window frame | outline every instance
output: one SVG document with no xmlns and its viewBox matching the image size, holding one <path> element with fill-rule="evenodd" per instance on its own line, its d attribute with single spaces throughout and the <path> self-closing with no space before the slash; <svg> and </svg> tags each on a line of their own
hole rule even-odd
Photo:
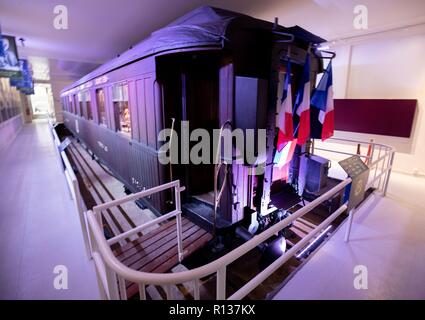
<svg viewBox="0 0 425 320">
<path fill-rule="evenodd" d="M 108 122 L 107 103 L 107 87 L 97 87 L 99 88 L 95 88 L 94 93 L 96 106 L 97 122 L 98 125 L 108 128 L 109 127 Z M 101 121 L 102 118 L 100 114 L 101 109 L 100 106 L 98 96 L 98 91 L 102 91 L 103 93 L 103 104 L 104 122 Z"/>
<path fill-rule="evenodd" d="M 126 138 L 132 139 L 133 131 L 132 116 L 130 102 L 130 87 L 129 83 L 126 79 L 125 81 L 121 81 L 111 84 L 111 105 L 112 115 L 111 117 L 113 125 L 113 128 L 116 133 L 121 135 Z M 124 87 L 125 85 L 127 92 L 127 100 L 123 100 L 120 102 L 127 102 L 127 108 L 129 115 L 129 132 L 123 131 L 121 125 L 120 113 L 115 111 L 114 92 L 114 88 L 119 87 Z"/>
<path fill-rule="evenodd" d="M 93 107 L 90 90 L 86 90 L 85 92 L 84 90 L 85 96 L 85 109 L 87 118 L 85 118 L 89 121 L 94 121 Z M 89 111 L 90 108 L 90 112 Z M 89 116 L 90 113 L 90 117 Z"/>
</svg>

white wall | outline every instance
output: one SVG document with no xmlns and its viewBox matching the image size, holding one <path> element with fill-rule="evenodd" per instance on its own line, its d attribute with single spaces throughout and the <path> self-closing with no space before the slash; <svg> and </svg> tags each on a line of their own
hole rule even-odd
<svg viewBox="0 0 425 320">
<path fill-rule="evenodd" d="M 414 127 L 410 138 L 404 138 L 336 131 L 337 137 L 365 140 L 373 139 L 377 142 L 389 144 L 395 147 L 397 151 L 394 166 L 395 171 L 407 173 L 414 173 L 417 169 L 419 174 L 425 174 L 425 57 L 425 33 L 416 35 L 375 39 L 367 42 L 350 45 L 343 45 L 332 48 L 338 54 L 333 63 L 335 98 L 404 99 L 418 99 L 418 104 Z"/>
<path fill-rule="evenodd" d="M 16 137 L 22 128 L 23 124 L 23 119 L 22 114 L 19 114 L 5 121 L 0 123 L 0 151 L 2 151 L 8 147 Z"/>
</svg>

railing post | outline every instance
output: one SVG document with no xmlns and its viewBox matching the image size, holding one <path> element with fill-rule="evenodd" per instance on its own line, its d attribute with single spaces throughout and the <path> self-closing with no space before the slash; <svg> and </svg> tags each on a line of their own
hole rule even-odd
<svg viewBox="0 0 425 320">
<path fill-rule="evenodd" d="M 348 242 L 350 237 L 352 224 L 353 220 L 353 216 L 355 211 L 355 209 L 351 209 L 349 212 L 349 215 L 347 223 L 346 231 L 344 241 L 347 242 Z"/>
<path fill-rule="evenodd" d="M 119 289 L 120 299 L 123 300 L 127 300 L 127 296 L 126 287 L 125 279 L 120 276 L 118 276 Z"/>
<path fill-rule="evenodd" d="M 167 300 L 173 300 L 175 299 L 172 288 L 170 284 L 166 284 L 168 285 L 165 285 L 165 289 L 166 295 Z"/>
<path fill-rule="evenodd" d="M 110 299 L 113 300 L 120 300 L 120 296 L 119 294 L 117 276 L 115 272 L 113 271 L 105 264 L 106 280 L 107 278 L 108 290 L 110 295 Z"/>
<path fill-rule="evenodd" d="M 374 140 L 372 139 L 370 140 L 371 146 L 371 151 L 369 161 L 368 165 L 369 164 L 373 163 L 373 160 L 375 148 Z"/>
<path fill-rule="evenodd" d="M 395 153 L 392 149 L 389 164 L 389 168 L 387 172 L 384 184 L 384 187 L 383 196 L 386 196 L 389 182 L 390 177 L 392 169 Z"/>
<path fill-rule="evenodd" d="M 89 259 L 92 259 L 90 244 L 87 227 L 86 220 L 83 209 L 82 208 L 82 202 L 81 195 L 79 189 L 78 182 L 75 178 L 73 181 L 74 200 L 76 205 L 81 228 L 83 236 L 83 239 L 87 254 Z"/>
<path fill-rule="evenodd" d="M 90 248 L 91 252 L 90 256 L 94 257 L 93 256 L 93 253 L 97 251 L 98 249 L 97 243 L 93 232 L 89 224 L 88 227 L 88 234 L 90 241 Z M 89 210 L 86 215 L 91 211 Z"/>
<path fill-rule="evenodd" d="M 181 209 L 180 188 L 180 183 L 178 180 L 175 187 L 174 186 L 175 194 L 175 202 L 176 210 L 179 212 L 176 216 L 177 236 L 178 253 L 180 262 L 182 261 L 184 256 L 182 238 L 183 240 L 182 230 Z"/>
<path fill-rule="evenodd" d="M 385 157 L 384 155 L 382 160 L 381 158 L 382 165 L 381 163 L 381 170 L 378 183 L 378 190 L 382 190 L 380 191 L 383 192 L 383 187 L 385 183 L 385 178 L 382 180 L 384 175 L 384 178 L 385 176 L 385 163 L 390 159 L 390 155 L 389 154 L 385 154 Z M 381 188 L 381 181 L 383 181 L 383 186 Z M 387 153 L 387 151 L 383 151 L 386 153 Z"/>
<path fill-rule="evenodd" d="M 378 161 L 375 165 L 374 163 L 375 170 L 374 175 L 372 182 L 373 180 L 373 183 L 371 187 L 374 187 L 378 171 L 379 163 Z M 380 157 L 381 153 L 381 148 L 383 147 L 379 146 L 378 156 L 377 157 L 377 161 Z M 374 162 L 373 160 L 372 165 Z M 372 168 L 369 169 L 372 170 Z"/>
<path fill-rule="evenodd" d="M 139 283 L 139 296 L 140 300 L 146 300 L 146 295 L 145 284 L 143 283 Z"/>
<path fill-rule="evenodd" d="M 195 279 L 194 282 L 194 300 L 200 300 L 200 286 L 199 279 Z"/>
<path fill-rule="evenodd" d="M 102 210 L 96 210 L 96 208 L 93 208 L 93 212 L 100 229 L 101 229 L 103 233 L 103 229 L 102 214 Z"/>
<path fill-rule="evenodd" d="M 223 267 L 217 270 L 216 277 L 217 277 L 216 292 L 216 300 L 225 300 L 226 298 L 226 266 Z"/>
<path fill-rule="evenodd" d="M 100 297 L 101 300 L 108 300 L 109 298 L 109 294 L 108 289 L 109 288 L 105 287 L 105 284 L 102 278 L 103 275 L 102 272 L 103 269 L 100 269 L 97 263 L 95 258 L 93 258 L 95 266 L 95 269 L 97 281 Z M 97 255 L 102 259 L 100 254 Z M 105 264 L 102 261 L 103 265 Z"/>
</svg>

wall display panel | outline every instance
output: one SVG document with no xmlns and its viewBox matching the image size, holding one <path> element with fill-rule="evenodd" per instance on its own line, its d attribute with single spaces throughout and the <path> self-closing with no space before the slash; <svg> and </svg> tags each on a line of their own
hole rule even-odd
<svg viewBox="0 0 425 320">
<path fill-rule="evenodd" d="M 417 105 L 417 99 L 335 99 L 335 130 L 363 133 L 409 138 L 411 134 Z"/>
</svg>

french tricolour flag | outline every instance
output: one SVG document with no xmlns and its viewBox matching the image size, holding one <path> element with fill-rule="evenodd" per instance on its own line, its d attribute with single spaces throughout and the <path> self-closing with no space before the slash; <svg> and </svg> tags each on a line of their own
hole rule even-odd
<svg viewBox="0 0 425 320">
<path fill-rule="evenodd" d="M 278 114 L 277 119 L 277 126 L 279 130 L 278 132 L 277 149 L 278 153 L 282 150 L 286 143 L 293 140 L 293 127 L 292 104 L 291 81 L 291 63 L 289 59 L 288 59 L 285 78 L 284 83 L 283 92 L 281 102 L 281 108 Z"/>
<path fill-rule="evenodd" d="M 310 56 L 311 55 L 307 54 L 305 63 L 302 75 L 299 89 L 297 93 L 296 98 L 294 110 L 300 118 L 299 124 L 297 129 L 298 133 L 298 139 L 297 143 L 300 145 L 304 144 L 308 138 L 310 134 Z"/>
<path fill-rule="evenodd" d="M 330 61 L 319 83 L 312 96 L 311 103 L 316 108 L 320 109 L 319 116 L 319 120 L 322 125 L 322 140 L 328 139 L 329 137 L 333 136 L 334 130 L 334 103 L 333 99 L 332 76 L 332 67 Z"/>
</svg>

